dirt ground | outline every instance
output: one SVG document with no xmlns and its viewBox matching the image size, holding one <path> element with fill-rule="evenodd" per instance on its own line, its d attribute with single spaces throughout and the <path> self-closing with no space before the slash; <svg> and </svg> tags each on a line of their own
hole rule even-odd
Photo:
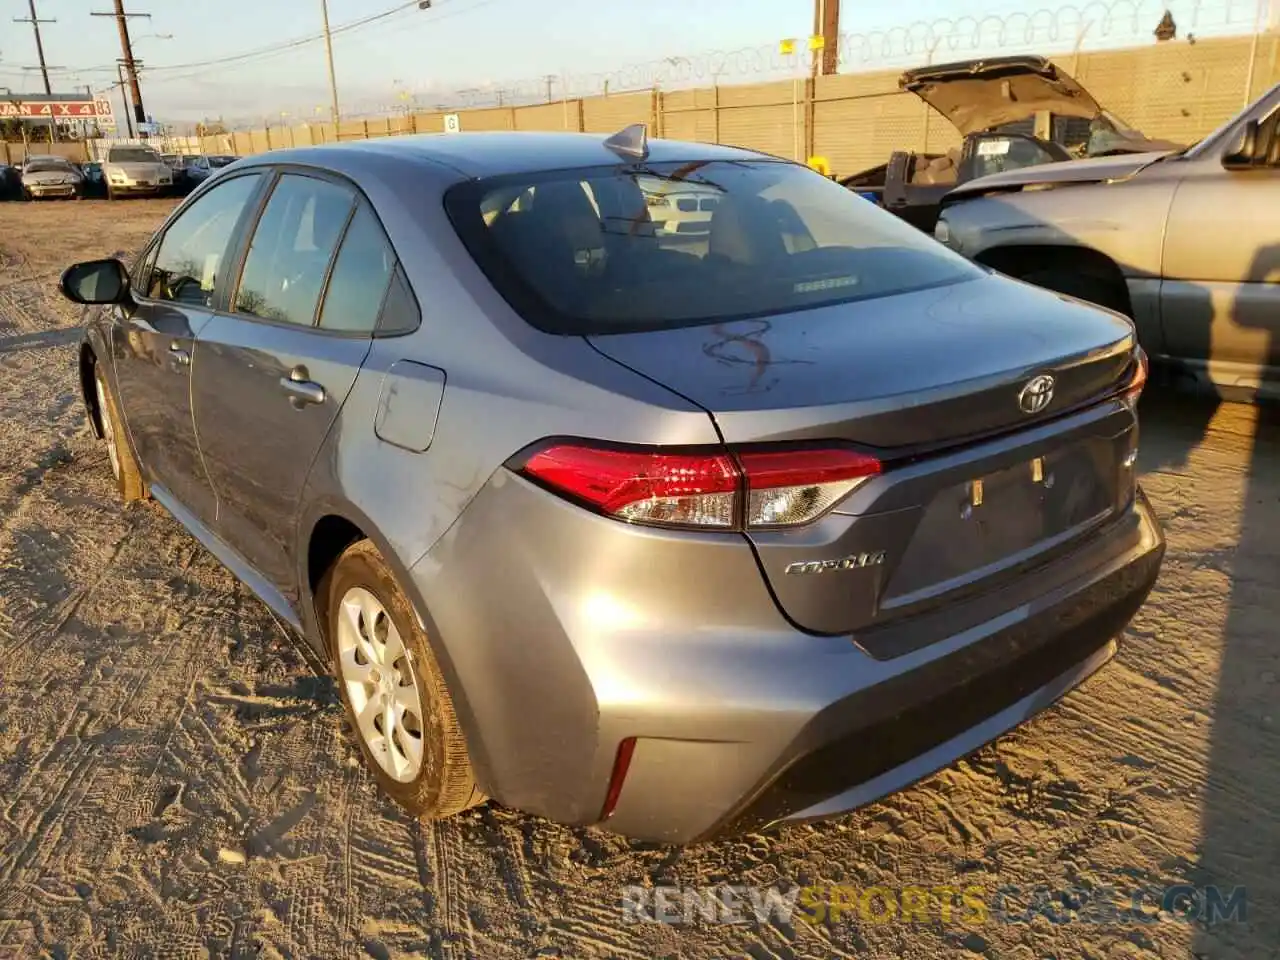
<svg viewBox="0 0 1280 960">
<path fill-rule="evenodd" d="M 69 261 L 136 250 L 170 207 L 168 202 L 0 204 L 0 957 L 657 957 L 778 959 L 844 957 L 1260 957 L 1280 955 L 1280 724 L 1280 421 L 1270 412 L 1151 393 L 1144 402 L 1142 479 L 1168 529 L 1169 555 L 1158 588 L 1124 639 L 1118 659 L 1083 688 L 1018 732 L 906 792 L 835 822 L 673 852 L 488 807 L 438 825 L 415 823 L 379 795 L 358 765 L 331 681 L 316 677 L 269 612 L 154 503 L 123 510 L 112 496 L 106 455 L 85 428 L 72 374 L 78 311 L 58 298 L 54 282 Z M 854 910 L 836 923 L 624 923 L 621 890 L 635 884 L 925 886 L 979 887 L 989 907 L 1002 891 L 1019 891 L 981 924 L 945 920 L 869 922 Z M 1186 922 L 1168 914 L 1092 924 L 1065 909 L 1023 914 L 1032 890 L 1156 890 L 1177 884 L 1245 890 L 1244 910 L 1225 922 Z"/>
</svg>

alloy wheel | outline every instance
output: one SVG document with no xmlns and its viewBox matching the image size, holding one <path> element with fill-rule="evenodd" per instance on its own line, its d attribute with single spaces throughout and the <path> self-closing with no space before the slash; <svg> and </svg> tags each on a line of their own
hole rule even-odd
<svg viewBox="0 0 1280 960">
<path fill-rule="evenodd" d="M 395 625 L 382 603 L 368 589 L 353 586 L 342 597 L 335 627 L 340 675 L 354 714 L 359 735 L 384 772 L 400 782 L 414 781 L 421 769 L 424 749 L 423 728 L 418 682 L 411 658 Z"/>
</svg>

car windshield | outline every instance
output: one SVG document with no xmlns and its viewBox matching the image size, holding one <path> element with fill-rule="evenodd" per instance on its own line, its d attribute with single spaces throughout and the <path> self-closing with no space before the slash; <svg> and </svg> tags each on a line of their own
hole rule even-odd
<svg viewBox="0 0 1280 960">
<path fill-rule="evenodd" d="M 980 276 L 980 270 L 911 226 L 805 166 L 779 161 L 755 160 L 648 164 L 602 167 L 467 182 L 451 189 L 445 199 L 449 216 L 472 255 L 505 298 L 533 325 L 554 333 L 590 334 L 670 328 L 775 314 L 912 291 Z"/>
<path fill-rule="evenodd" d="M 52 172 L 73 172 L 70 164 L 64 161 L 56 160 L 34 160 L 27 163 L 24 168 L 25 172 L 29 173 Z"/>
<path fill-rule="evenodd" d="M 201 167 L 206 165 L 205 158 L 201 156 L 191 155 L 183 155 L 181 158 L 181 162 L 186 165 L 191 166 Z"/>
<path fill-rule="evenodd" d="M 161 161 L 159 155 L 149 148 L 141 147 L 112 147 L 109 152 L 107 162 L 114 163 L 157 163 Z"/>
<path fill-rule="evenodd" d="M 236 160 L 237 158 L 233 156 L 213 156 L 208 158 L 210 166 L 218 168 L 227 166 Z"/>
</svg>

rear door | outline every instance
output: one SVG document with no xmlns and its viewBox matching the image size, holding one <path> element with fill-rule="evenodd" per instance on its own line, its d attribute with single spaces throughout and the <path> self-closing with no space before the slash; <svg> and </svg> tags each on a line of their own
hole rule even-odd
<svg viewBox="0 0 1280 960">
<path fill-rule="evenodd" d="M 310 468 L 365 359 L 395 264 L 390 247 L 372 210 L 349 182 L 308 172 L 286 171 L 277 179 L 250 240 L 229 312 L 217 316 L 200 331 L 193 388 L 195 415 L 207 471 L 219 498 L 218 535 L 293 602 L 297 596 L 294 532 L 301 492 Z"/>
<path fill-rule="evenodd" d="M 1190 159 L 1174 196 L 1165 233 L 1161 310 L 1166 352 L 1176 358 L 1209 363 L 1214 381 L 1255 388 L 1264 377 L 1280 377 L 1280 217 L 1280 166 L 1273 165 L 1247 170 L 1226 170 L 1219 155 Z M 1274 112 L 1267 122 L 1275 126 L 1278 116 Z"/>
<path fill-rule="evenodd" d="M 193 202 L 169 226 L 134 274 L 134 308 L 114 307 L 113 342 L 117 391 L 131 439 L 148 480 L 176 499 L 204 523 L 211 524 L 215 515 L 215 499 L 199 457 L 190 399 L 193 348 L 197 333 L 212 319 L 214 305 L 232 279 L 227 253 L 239 226 L 253 208 L 264 179 L 258 172 L 231 177 Z"/>
</svg>

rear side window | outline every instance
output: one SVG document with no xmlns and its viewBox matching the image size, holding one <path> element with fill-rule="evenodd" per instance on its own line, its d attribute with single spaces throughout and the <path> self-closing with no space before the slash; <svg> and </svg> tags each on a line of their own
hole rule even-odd
<svg viewBox="0 0 1280 960">
<path fill-rule="evenodd" d="M 421 319 L 418 303 L 401 266 L 397 266 L 388 291 L 378 323 L 377 332 L 386 335 L 411 332 L 419 326 Z"/>
<path fill-rule="evenodd" d="M 320 328 L 335 331 L 372 333 L 376 329 L 378 319 L 396 263 L 395 255 L 376 217 L 367 204 L 361 203 L 346 231 L 331 273 L 319 321 Z"/>
<path fill-rule="evenodd" d="M 553 333 L 588 334 L 670 328 L 770 315 L 922 289 L 983 275 L 977 268 L 911 226 L 808 168 L 792 163 L 762 160 L 619 165 L 467 182 L 449 190 L 445 207 L 463 242 L 499 292 L 533 325 Z"/>
<path fill-rule="evenodd" d="M 286 174 L 279 179 L 258 222 L 245 262 L 234 303 L 234 311 L 272 321 L 311 327 L 333 254 L 350 217 L 355 197 L 350 189 L 319 178 Z"/>
</svg>

